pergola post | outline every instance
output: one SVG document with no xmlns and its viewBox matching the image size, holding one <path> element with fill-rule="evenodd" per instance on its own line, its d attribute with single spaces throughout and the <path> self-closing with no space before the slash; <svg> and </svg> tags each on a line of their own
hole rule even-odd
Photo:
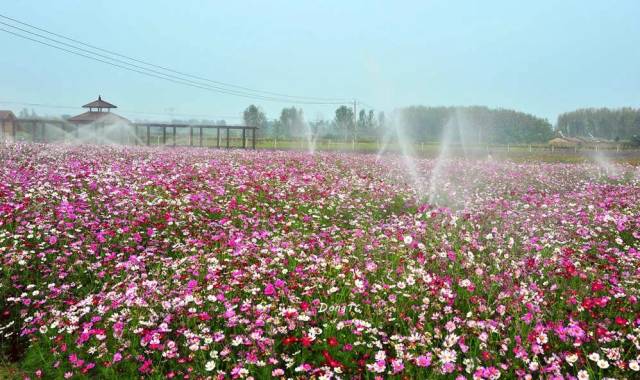
<svg viewBox="0 0 640 380">
<path fill-rule="evenodd" d="M 173 145 L 175 148 L 176 144 L 176 127 L 174 124 L 172 133 L 173 135 Z"/>
<path fill-rule="evenodd" d="M 220 127 L 218 127 L 216 128 L 217 132 L 217 148 L 220 148 Z"/>
<path fill-rule="evenodd" d="M 163 145 L 166 145 L 166 126 L 163 126 L 162 129 L 162 141 Z"/>
<path fill-rule="evenodd" d="M 149 146 L 150 146 L 150 125 L 147 125 L 146 128 L 146 145 Z"/>
<path fill-rule="evenodd" d="M 203 145 L 203 129 L 202 125 L 199 129 L 199 146 L 202 147 Z"/>
<path fill-rule="evenodd" d="M 226 148 L 229 149 L 230 145 L 230 129 L 228 126 L 226 129 Z"/>
<path fill-rule="evenodd" d="M 190 126 L 189 137 L 189 146 L 193 146 L 193 126 Z"/>
<path fill-rule="evenodd" d="M 246 147 L 246 128 L 242 128 L 242 146 L 244 150 Z"/>
<path fill-rule="evenodd" d="M 256 150 L 256 128 L 253 128 L 252 131 L 252 149 Z"/>
</svg>

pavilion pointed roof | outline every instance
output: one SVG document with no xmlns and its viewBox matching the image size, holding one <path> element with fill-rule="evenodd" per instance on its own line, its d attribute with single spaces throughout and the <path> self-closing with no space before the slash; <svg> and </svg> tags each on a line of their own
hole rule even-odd
<svg viewBox="0 0 640 380">
<path fill-rule="evenodd" d="M 92 108 L 105 109 L 116 108 L 118 107 L 114 105 L 101 99 L 101 96 L 99 96 L 98 99 L 83 106 L 83 108 Z"/>
</svg>

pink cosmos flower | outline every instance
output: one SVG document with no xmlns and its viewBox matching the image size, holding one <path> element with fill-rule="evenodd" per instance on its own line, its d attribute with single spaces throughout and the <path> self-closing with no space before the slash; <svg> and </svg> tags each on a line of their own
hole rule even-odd
<svg viewBox="0 0 640 380">
<path fill-rule="evenodd" d="M 393 369 L 393 374 L 396 374 L 402 372 L 404 369 L 404 365 L 402 360 L 400 359 L 394 359 L 391 361 L 392 371 Z"/>
<path fill-rule="evenodd" d="M 416 358 L 416 365 L 418 365 L 420 367 L 429 367 L 431 363 L 432 357 L 433 356 L 429 353 L 426 355 L 421 355 Z"/>
<path fill-rule="evenodd" d="M 265 286 L 264 290 L 264 294 L 268 296 L 274 296 L 276 292 L 276 290 L 273 284 L 269 283 Z"/>
</svg>

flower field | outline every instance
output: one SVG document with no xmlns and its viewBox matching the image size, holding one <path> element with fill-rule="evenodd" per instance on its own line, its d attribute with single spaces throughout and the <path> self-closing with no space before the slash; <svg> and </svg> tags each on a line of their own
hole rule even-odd
<svg viewBox="0 0 640 380">
<path fill-rule="evenodd" d="M 559 379 L 640 378 L 640 169 L 619 164 L 611 176 L 595 165 L 453 160 L 445 163 L 446 180 L 438 186 L 437 205 L 429 205 L 406 178 L 400 157 L 378 161 L 374 155 L 187 149 L 167 149 L 18 144 L 0 146 L 0 345 L 3 357 L 17 361 L 22 376 L 36 378 L 173 378 L 186 379 L 227 378 L 446 378 L 453 379 L 542 378 Z M 416 166 L 426 179 L 435 164 L 434 160 L 417 160 Z"/>
</svg>

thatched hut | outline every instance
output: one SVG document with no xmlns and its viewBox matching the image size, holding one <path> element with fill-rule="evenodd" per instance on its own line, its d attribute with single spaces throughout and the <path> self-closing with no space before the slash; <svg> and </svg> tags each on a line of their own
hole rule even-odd
<svg viewBox="0 0 640 380">
<path fill-rule="evenodd" d="M 578 138 L 566 137 L 556 137 L 548 142 L 549 146 L 556 148 L 574 148 L 579 147 L 583 145 L 584 141 Z"/>
</svg>

